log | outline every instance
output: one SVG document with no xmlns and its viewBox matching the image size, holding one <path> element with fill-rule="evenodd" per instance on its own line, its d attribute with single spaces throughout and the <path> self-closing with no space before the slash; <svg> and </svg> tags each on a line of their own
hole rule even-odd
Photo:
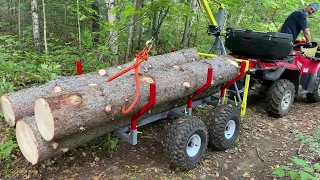
<svg viewBox="0 0 320 180">
<path fill-rule="evenodd" d="M 95 85 L 103 82 L 110 76 L 122 69 L 131 66 L 132 62 L 116 67 L 111 67 L 93 72 L 81 75 L 81 76 L 60 77 L 53 80 L 44 84 L 39 86 L 35 86 L 18 91 L 9 93 L 1 96 L 0 100 L 1 104 L 1 108 L 5 118 L 5 121 L 11 126 L 15 126 L 15 122 L 19 119 L 28 116 L 34 115 L 34 104 L 35 100 L 43 96 L 53 95 L 62 91 L 76 90 L 84 86 L 91 85 Z M 194 61 L 201 59 L 194 48 L 190 48 L 166 54 L 154 56 L 150 56 L 148 60 L 140 65 L 139 71 L 142 72 L 152 71 L 156 69 L 163 68 L 167 68 Z M 123 76 L 129 76 L 132 74 L 128 73 Z"/>
<path fill-rule="evenodd" d="M 60 140 L 56 141 L 48 142 L 44 140 L 40 134 L 36 124 L 34 116 L 30 116 L 18 120 L 16 124 L 16 136 L 17 142 L 22 153 L 25 158 L 33 165 L 37 164 L 54 157 L 58 157 L 67 152 L 73 149 L 86 144 L 104 135 L 109 134 L 112 130 L 120 128 L 124 124 L 131 123 L 126 119 L 120 119 L 89 130 L 84 132 L 78 133 Z"/>
<path fill-rule="evenodd" d="M 150 72 L 143 72 L 140 76 L 141 82 L 141 93 L 139 101 L 129 114 L 125 115 L 121 112 L 121 107 L 130 105 L 135 97 L 135 83 L 132 76 L 128 76 L 120 77 L 108 83 L 102 83 L 96 86 L 85 86 L 80 90 L 57 93 L 56 95 L 42 97 L 36 100 L 35 105 L 35 118 L 41 134 L 44 139 L 48 141 L 56 140 L 70 135 L 80 131 L 84 131 L 116 119 L 120 119 L 125 117 L 129 118 L 149 101 L 149 86 L 150 82 L 155 82 L 157 89 L 156 102 L 148 116 L 171 109 L 178 105 L 186 104 L 188 97 L 192 95 L 195 91 L 206 83 L 208 68 L 213 67 L 213 82 L 210 89 L 206 91 L 206 95 L 214 94 L 218 92 L 218 87 L 234 78 L 239 72 L 239 68 L 233 64 L 234 60 L 229 57 L 219 57 L 200 61 L 196 61 L 179 65 L 179 68 L 174 67 L 162 69 Z"/>
</svg>

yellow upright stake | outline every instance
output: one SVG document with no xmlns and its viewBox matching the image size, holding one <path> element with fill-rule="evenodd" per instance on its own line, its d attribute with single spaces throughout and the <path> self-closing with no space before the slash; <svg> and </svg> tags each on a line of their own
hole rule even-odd
<svg viewBox="0 0 320 180">
<path fill-rule="evenodd" d="M 203 5 L 205 10 L 207 14 L 211 24 L 215 26 L 219 26 L 218 25 L 213 15 L 207 0 L 200 0 Z"/>
<path fill-rule="evenodd" d="M 241 116 L 245 116 L 246 112 L 247 102 L 248 93 L 249 89 L 250 77 L 250 75 L 246 75 L 244 90 L 243 94 L 243 98 L 241 106 Z"/>
</svg>

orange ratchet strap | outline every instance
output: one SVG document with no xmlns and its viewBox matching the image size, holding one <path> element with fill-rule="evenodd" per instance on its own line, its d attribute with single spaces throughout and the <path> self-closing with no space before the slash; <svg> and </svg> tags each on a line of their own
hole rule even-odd
<svg viewBox="0 0 320 180">
<path fill-rule="evenodd" d="M 128 114 L 131 111 L 138 101 L 140 94 L 140 89 L 139 70 L 139 66 L 143 61 L 147 61 L 148 57 L 148 53 L 150 52 L 154 39 L 152 37 L 150 40 L 146 42 L 146 47 L 141 51 L 136 54 L 135 63 L 129 67 L 124 69 L 116 74 L 107 79 L 106 82 L 109 82 L 120 76 L 133 69 L 135 70 L 135 74 L 136 90 L 136 96 L 133 102 L 126 111 L 123 107 L 122 109 L 122 113 L 124 114 Z"/>
</svg>

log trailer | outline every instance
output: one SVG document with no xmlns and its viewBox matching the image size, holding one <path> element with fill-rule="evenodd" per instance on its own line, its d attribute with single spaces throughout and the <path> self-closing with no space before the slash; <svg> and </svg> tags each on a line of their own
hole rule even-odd
<svg viewBox="0 0 320 180">
<path fill-rule="evenodd" d="M 212 77 L 213 73 L 212 68 L 208 68 L 206 83 L 194 92 L 192 96 L 188 98 L 187 104 L 152 116 L 141 120 L 137 121 L 156 101 L 156 83 L 150 83 L 150 102 L 131 117 L 131 125 L 122 127 L 114 132 L 114 135 L 131 144 L 136 145 L 138 141 L 138 137 L 137 128 L 150 123 L 168 118 L 178 118 L 169 129 L 166 147 L 165 151 L 171 167 L 185 170 L 189 170 L 195 167 L 205 152 L 207 146 L 214 150 L 225 150 L 231 147 L 238 137 L 241 121 L 241 117 L 244 117 L 246 113 L 247 100 L 250 80 L 250 75 L 246 74 L 249 69 L 249 61 L 242 59 L 235 59 L 240 65 L 240 73 L 233 79 L 221 86 L 219 94 L 213 94 L 207 97 L 196 100 L 194 99 L 212 85 Z M 204 53 L 199 52 L 198 54 L 203 57 L 216 57 L 220 55 L 227 55 L 220 34 L 219 26 L 223 27 L 225 10 L 223 4 L 217 1 L 213 1 L 219 5 L 218 18 L 219 25 L 217 23 L 209 7 L 207 0 L 201 0 L 206 12 L 209 17 L 210 21 L 213 25 L 209 27 L 214 30 L 216 38 L 214 44 L 216 50 L 216 54 Z M 192 108 L 205 104 L 216 106 L 214 117 L 210 120 L 206 121 L 207 125 L 197 117 L 193 115 Z M 244 78 L 246 79 L 242 91 L 238 90 L 237 81 Z M 232 94 L 237 96 L 226 96 Z M 235 87 L 230 89 L 231 85 Z"/>
<path fill-rule="evenodd" d="M 58 78 L 43 85 L 26 89 L 1 96 L 1 106 L 5 119 L 10 126 L 15 126 L 17 142 L 25 158 L 34 165 L 51 158 L 60 155 L 110 132 L 114 135 L 133 145 L 138 144 L 138 133 L 137 128 L 157 121 L 172 118 L 173 122 L 166 128 L 167 134 L 164 143 L 165 153 L 171 167 L 186 170 L 194 168 L 203 156 L 208 146 L 214 150 L 226 150 L 237 140 L 241 123 L 241 118 L 245 116 L 247 95 L 250 76 L 246 74 L 249 68 L 249 61 L 235 58 L 226 55 L 222 41 L 219 37 L 220 31 L 213 17 L 206 0 L 201 0 L 208 14 L 213 25 L 209 26 L 218 38 L 215 40 L 216 50 L 223 54 L 198 53 L 193 49 L 188 49 L 148 58 L 148 53 L 152 45 L 152 40 L 146 44 L 146 48 L 136 55 L 135 62 L 131 64 L 120 65 L 121 72 L 118 67 L 112 67 L 83 75 L 81 61 L 76 62 L 78 76 Z M 193 114 L 193 109 L 201 104 L 215 105 L 214 114 L 210 119 L 201 119 Z M 242 97 L 239 89 L 237 89 L 236 82 L 245 77 L 246 79 Z M 230 86 L 235 86 L 234 91 L 236 95 L 236 99 L 229 99 Z M 223 16 L 223 5 L 219 3 L 219 16 Z M 134 70 L 134 83 L 131 75 L 125 75 L 129 70 Z M 133 101 L 128 109 L 122 108 L 129 100 Z M 138 66 L 145 60 L 149 60 L 143 64 L 144 68 Z M 136 91 L 131 90 L 135 85 Z"/>
</svg>

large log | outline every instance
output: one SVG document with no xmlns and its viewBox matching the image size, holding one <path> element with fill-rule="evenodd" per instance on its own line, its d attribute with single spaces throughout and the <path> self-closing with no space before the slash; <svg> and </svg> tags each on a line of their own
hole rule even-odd
<svg viewBox="0 0 320 180">
<path fill-rule="evenodd" d="M 34 165 L 54 157 L 58 157 L 68 151 L 78 147 L 86 144 L 93 140 L 109 133 L 125 124 L 129 123 L 129 121 L 125 119 L 120 119 L 89 130 L 84 132 L 78 133 L 60 140 L 56 141 L 48 142 L 44 140 L 40 134 L 36 124 L 34 116 L 30 116 L 18 120 L 16 124 L 16 136 L 17 142 L 21 151 L 23 155 L 27 160 Z"/>
<path fill-rule="evenodd" d="M 84 74 L 80 76 L 60 77 L 53 80 L 42 85 L 28 88 L 18 91 L 9 93 L 1 96 L 1 106 L 6 122 L 11 126 L 15 126 L 15 121 L 26 116 L 30 116 L 34 115 L 34 104 L 35 100 L 43 96 L 53 95 L 54 94 L 61 91 L 77 90 L 83 86 L 86 86 L 92 84 L 96 84 L 103 83 L 107 77 L 113 75 L 121 69 L 128 67 L 133 64 L 130 61 L 129 63 L 116 67 L 110 67 L 103 70 L 105 71 L 100 71 Z M 156 69 L 163 68 L 167 68 L 178 65 L 190 62 L 199 60 L 200 58 L 195 49 L 190 48 L 166 54 L 154 56 L 149 57 L 148 61 L 142 63 L 139 69 L 140 72 L 152 71 Z M 123 76 L 129 76 L 132 74 L 128 73 Z M 100 78 L 102 74 L 104 78 Z"/>
<path fill-rule="evenodd" d="M 160 111 L 166 111 L 171 109 L 177 105 L 181 105 L 186 103 L 188 97 L 192 95 L 195 91 L 206 83 L 208 68 L 213 67 L 213 79 L 212 88 L 205 92 L 208 95 L 217 93 L 217 87 L 229 81 L 239 73 L 239 69 L 229 57 L 219 57 L 183 64 L 176 67 L 156 70 L 151 72 L 144 72 L 139 76 L 142 81 L 141 87 L 141 93 L 139 101 L 129 114 L 125 115 L 121 113 L 121 108 L 131 103 L 135 96 L 135 83 L 132 76 L 128 76 L 120 77 L 108 83 L 102 83 L 95 86 L 83 86 L 82 90 L 62 92 L 55 95 L 39 98 L 35 103 L 35 118 L 41 134 L 45 140 L 49 141 L 59 139 L 77 132 L 86 130 L 115 119 L 119 119 L 125 117 L 129 117 L 136 112 L 149 101 L 149 82 L 155 82 L 157 87 L 156 104 L 152 107 L 152 112 L 147 114 L 150 116 Z"/>
</svg>

